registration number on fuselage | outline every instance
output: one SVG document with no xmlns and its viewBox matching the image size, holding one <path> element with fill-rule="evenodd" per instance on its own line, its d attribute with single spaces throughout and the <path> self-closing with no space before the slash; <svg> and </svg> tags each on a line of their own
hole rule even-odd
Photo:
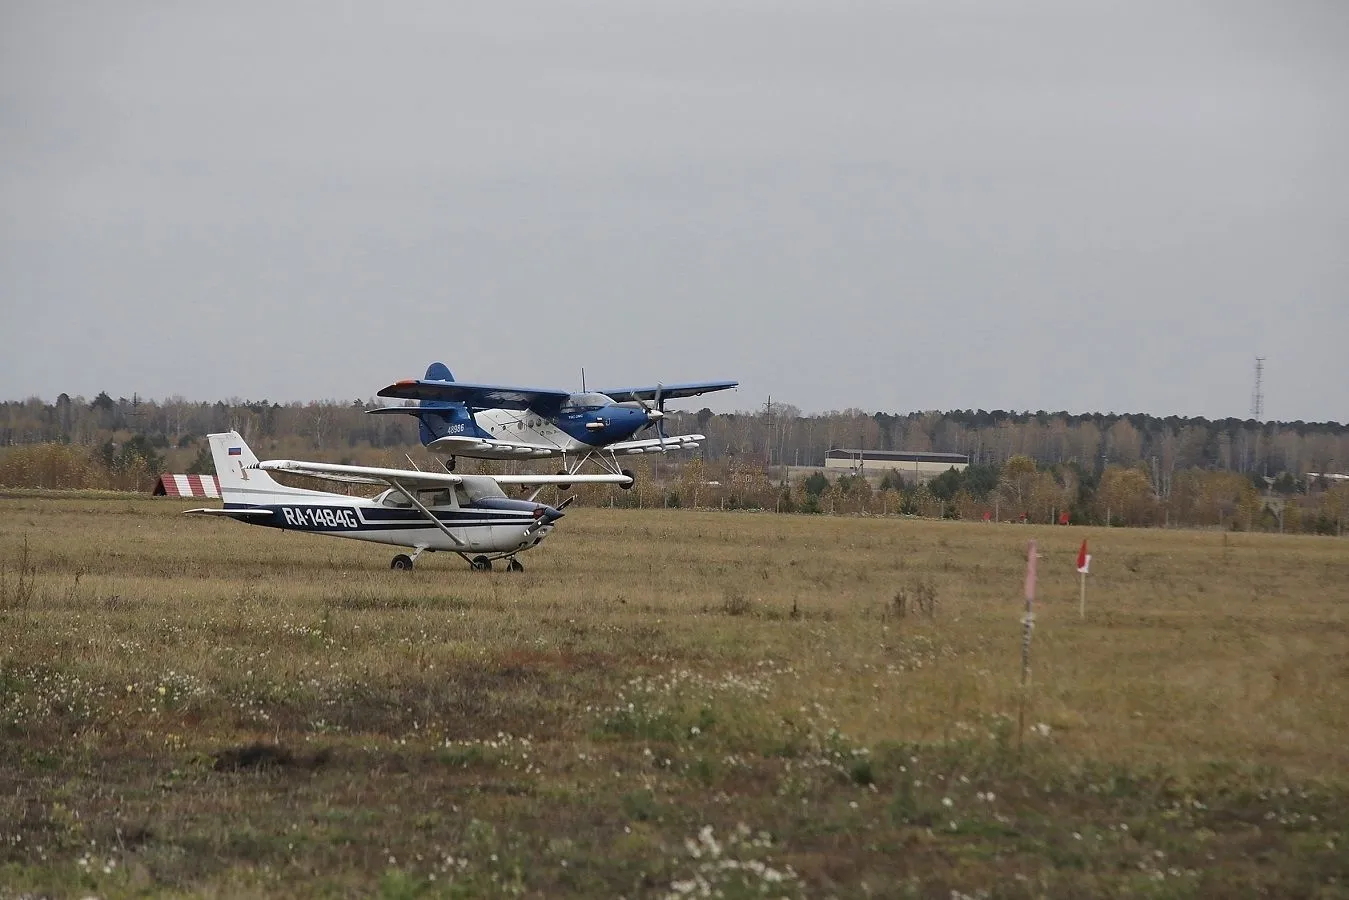
<svg viewBox="0 0 1349 900">
<path fill-rule="evenodd" d="M 338 529 L 355 529 L 360 527 L 360 522 L 354 509 L 347 507 L 326 507 L 310 506 L 296 507 L 284 506 L 279 508 L 286 525 L 299 528 Z"/>
</svg>

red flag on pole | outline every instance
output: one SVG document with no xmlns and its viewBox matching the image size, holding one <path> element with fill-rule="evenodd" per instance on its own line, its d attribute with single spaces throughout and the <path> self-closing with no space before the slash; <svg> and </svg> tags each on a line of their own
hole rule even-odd
<svg viewBox="0 0 1349 900">
<path fill-rule="evenodd" d="M 1088 574 L 1089 565 L 1091 557 L 1087 550 L 1087 540 L 1084 539 L 1078 552 L 1076 563 L 1077 571 L 1082 574 Z"/>
</svg>

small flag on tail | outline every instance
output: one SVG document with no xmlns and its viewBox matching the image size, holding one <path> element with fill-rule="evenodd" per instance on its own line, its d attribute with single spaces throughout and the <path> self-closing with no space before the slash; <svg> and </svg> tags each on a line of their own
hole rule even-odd
<svg viewBox="0 0 1349 900">
<path fill-rule="evenodd" d="M 229 447 L 227 453 L 231 456 L 237 456 L 241 455 L 242 449 L 241 447 Z"/>
<path fill-rule="evenodd" d="M 1077 555 L 1076 566 L 1078 572 L 1084 575 L 1088 573 L 1091 556 L 1087 551 L 1087 540 L 1084 539 Z"/>
</svg>

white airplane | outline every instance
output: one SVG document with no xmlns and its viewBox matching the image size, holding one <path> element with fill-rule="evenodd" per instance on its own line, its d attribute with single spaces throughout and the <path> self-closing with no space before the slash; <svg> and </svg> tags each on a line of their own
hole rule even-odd
<svg viewBox="0 0 1349 900">
<path fill-rule="evenodd" d="M 495 459 L 562 458 L 563 474 L 573 474 L 592 457 L 606 472 L 627 477 L 631 486 L 632 473 L 620 466 L 617 456 L 696 448 L 705 438 L 702 434 L 668 435 L 664 433 L 664 402 L 737 387 L 737 381 L 716 381 L 620 388 L 574 393 L 564 390 L 457 382 L 443 362 L 430 364 L 423 379 L 401 380 L 378 391 L 379 396 L 418 401 L 417 405 L 380 408 L 368 411 L 377 414 L 409 414 L 419 419 L 421 441 L 429 449 L 449 454 L 447 468 L 453 470 L 455 456 Z M 633 440 L 634 434 L 653 426 L 657 437 Z"/>
<path fill-rule="evenodd" d="M 411 555 L 401 553 L 392 558 L 391 569 L 410 570 L 422 551 L 450 551 L 462 557 L 475 571 L 491 570 L 493 560 L 506 559 L 508 572 L 524 570 L 515 555 L 536 546 L 550 533 L 567 502 L 554 507 L 527 499 L 507 498 L 501 484 L 545 486 L 564 480 L 552 475 L 465 475 L 288 460 L 260 461 L 236 431 L 208 435 L 224 507 L 186 510 L 186 514 L 233 518 L 251 524 L 413 548 Z M 279 472 L 359 484 L 384 485 L 388 488 L 371 499 L 283 485 L 272 478 L 269 472 Z M 627 476 L 610 475 L 566 476 L 566 483 L 631 483 Z"/>
</svg>

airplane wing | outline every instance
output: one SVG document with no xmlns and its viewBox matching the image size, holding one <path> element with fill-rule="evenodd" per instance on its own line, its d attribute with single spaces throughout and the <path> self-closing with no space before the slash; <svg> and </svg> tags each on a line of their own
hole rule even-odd
<svg viewBox="0 0 1349 900">
<path fill-rule="evenodd" d="M 623 454 L 637 454 L 678 450 L 691 449 L 698 447 L 700 442 L 706 440 L 704 435 L 691 434 L 693 435 L 678 435 L 665 437 L 663 442 L 659 439 L 647 439 L 619 442 L 608 445 L 603 450 Z"/>
<path fill-rule="evenodd" d="M 338 481 L 373 484 L 386 484 L 403 488 L 440 487 L 462 483 L 466 476 L 456 474 L 287 460 L 271 460 L 258 463 L 258 469 L 283 472 Z M 489 477 L 501 484 L 531 485 L 604 483 L 627 484 L 632 480 L 622 475 L 605 474 L 601 475 L 499 475 L 466 477 Z"/>
<path fill-rule="evenodd" d="M 544 415 L 554 415 L 571 394 L 566 390 L 531 388 L 418 379 L 409 379 L 396 382 L 379 391 L 377 396 L 406 399 L 450 401 L 464 404 L 471 409 L 506 409 L 531 410 Z"/>
<path fill-rule="evenodd" d="M 666 400 L 697 396 L 707 393 L 738 387 L 738 381 L 710 381 L 642 387 L 626 387 L 599 391 L 619 402 L 641 400 L 653 400 L 659 390 L 662 401 Z"/>
<path fill-rule="evenodd" d="M 477 476 L 481 477 L 490 477 L 500 484 L 525 485 L 538 485 L 561 484 L 565 485 L 584 484 L 629 484 L 633 480 L 625 476 L 609 474 L 581 475 L 519 474 L 511 475 Z"/>
<path fill-rule="evenodd" d="M 428 449 L 449 454 L 494 459 L 541 458 L 560 456 L 562 452 L 559 447 L 532 443 L 479 438 L 462 435 L 448 435 L 434 440 L 427 445 Z"/>
</svg>

